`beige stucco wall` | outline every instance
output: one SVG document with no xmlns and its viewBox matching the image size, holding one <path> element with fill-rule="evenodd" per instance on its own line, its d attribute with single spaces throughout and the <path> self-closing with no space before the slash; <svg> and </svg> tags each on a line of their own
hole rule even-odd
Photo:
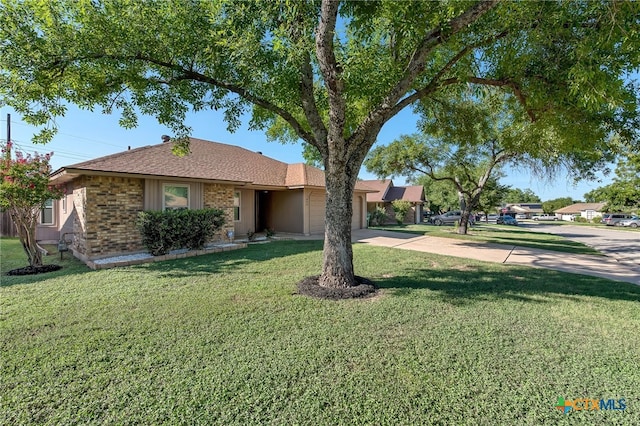
<svg viewBox="0 0 640 426">
<path fill-rule="evenodd" d="M 280 191 L 272 193 L 271 210 L 269 213 L 270 227 L 279 232 L 298 233 L 303 233 L 303 201 L 303 190 Z"/>
</svg>

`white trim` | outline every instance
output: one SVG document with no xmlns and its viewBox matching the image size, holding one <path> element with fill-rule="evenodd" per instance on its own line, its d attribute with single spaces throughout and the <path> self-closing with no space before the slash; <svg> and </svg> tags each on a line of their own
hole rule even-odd
<svg viewBox="0 0 640 426">
<path fill-rule="evenodd" d="M 55 218 L 54 203 L 53 199 L 48 199 L 42 209 L 40 209 L 40 217 L 39 224 L 41 225 L 50 226 L 55 225 Z M 50 210 L 51 212 L 51 221 L 49 222 L 44 222 L 44 214 L 45 210 Z M 50 202 L 50 206 L 45 205 Z"/>
<path fill-rule="evenodd" d="M 233 219 L 234 223 L 239 223 L 243 220 L 241 220 L 242 216 L 242 191 L 238 190 L 234 190 L 233 195 L 233 215 L 234 215 Z M 236 194 L 238 195 L 237 197 L 238 201 L 238 205 L 236 206 Z M 238 211 L 237 220 L 236 217 L 236 209 L 237 207 Z"/>
</svg>

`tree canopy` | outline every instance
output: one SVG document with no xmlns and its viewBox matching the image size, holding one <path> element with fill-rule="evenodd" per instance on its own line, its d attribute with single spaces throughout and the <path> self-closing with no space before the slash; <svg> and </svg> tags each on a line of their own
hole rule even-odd
<svg viewBox="0 0 640 426">
<path fill-rule="evenodd" d="M 629 153 L 625 156 L 622 156 L 615 169 L 615 176 L 611 184 L 597 188 L 585 194 L 584 196 L 587 202 L 605 202 L 607 211 L 624 211 L 640 213 L 640 154 L 636 153 Z"/>
<path fill-rule="evenodd" d="M 541 203 L 542 201 L 539 196 L 537 196 L 529 187 L 523 190 L 519 188 L 510 188 L 503 197 L 502 201 L 506 203 Z"/>
<path fill-rule="evenodd" d="M 622 81 L 624 73 L 638 68 L 640 2 L 591 2 L 405 1 L 342 2 L 329 0 L 303 2 L 244 0 L 207 1 L 159 0 L 124 2 L 115 0 L 77 1 L 4 0 L 0 6 L 0 100 L 20 113 L 28 123 L 45 127 L 40 140 L 46 140 L 55 129 L 55 117 L 64 114 L 67 102 L 105 112 L 120 111 L 122 126 L 136 126 L 138 112 L 156 117 L 159 122 L 174 129 L 177 141 L 190 132 L 183 122 L 188 110 L 223 109 L 229 129 L 238 128 L 242 114 L 251 110 L 250 128 L 263 129 L 269 138 L 287 141 L 300 140 L 318 149 L 326 174 L 327 202 L 324 258 L 320 284 L 329 288 L 355 285 L 350 237 L 351 198 L 360 167 L 383 125 L 407 106 L 419 112 L 429 111 L 440 97 L 472 85 L 498 87 L 513 94 L 513 101 L 521 104 L 531 120 L 548 125 L 570 142 L 562 148 L 586 157 L 585 161 L 608 154 L 610 146 L 603 142 L 591 146 L 579 136 L 585 132 L 616 133 L 629 142 L 637 129 L 629 122 L 637 117 L 637 92 Z M 176 143 L 177 151 L 188 151 L 187 143 Z"/>
</svg>

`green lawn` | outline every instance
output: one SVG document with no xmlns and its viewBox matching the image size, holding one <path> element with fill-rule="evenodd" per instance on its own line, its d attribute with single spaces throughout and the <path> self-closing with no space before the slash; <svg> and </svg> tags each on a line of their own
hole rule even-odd
<svg viewBox="0 0 640 426">
<path fill-rule="evenodd" d="M 283 241 L 251 246 L 244 250 L 94 272 L 73 260 L 64 260 L 65 269 L 40 277 L 2 277 L 0 296 L 0 424 L 200 424 L 403 425 L 426 424 L 510 425 L 571 424 L 640 424 L 640 287 L 590 277 L 355 244 L 354 248 L 356 273 L 375 280 L 382 290 L 371 300 L 325 301 L 295 295 L 295 283 L 303 277 L 318 273 L 322 258 L 320 241 Z M 625 398 L 625 411 L 575 411 L 565 415 L 554 408 L 559 398 Z M 17 240 L 2 239 L 2 271 L 22 265 Z"/>
<path fill-rule="evenodd" d="M 426 224 L 404 225 L 387 225 L 371 228 L 400 232 L 405 232 L 420 235 L 429 235 L 439 237 L 454 238 L 500 244 L 511 245 L 578 254 L 603 255 L 599 252 L 579 242 L 571 241 L 559 236 L 545 233 L 530 231 L 526 229 L 506 225 L 484 224 L 480 223 L 469 228 L 467 235 L 456 234 L 456 227 L 447 225 L 437 226 Z"/>
</svg>

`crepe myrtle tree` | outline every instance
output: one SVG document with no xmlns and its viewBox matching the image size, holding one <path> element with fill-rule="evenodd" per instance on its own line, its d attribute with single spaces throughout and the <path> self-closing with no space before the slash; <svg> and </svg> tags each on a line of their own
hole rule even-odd
<svg viewBox="0 0 640 426">
<path fill-rule="evenodd" d="M 41 212 L 48 200 L 61 198 L 64 194 L 64 188 L 49 184 L 49 175 L 51 171 L 49 161 L 53 153 L 43 154 L 26 154 L 20 151 L 15 151 L 12 155 L 12 142 L 7 142 L 2 148 L 2 157 L 0 161 L 0 210 L 8 212 L 10 217 L 14 224 L 20 241 L 28 259 L 29 267 L 34 268 L 43 266 L 42 253 L 36 241 L 36 229 Z"/>
<path fill-rule="evenodd" d="M 621 127 L 621 110 L 630 110 L 634 99 L 620 81 L 620 73 L 637 63 L 638 32 L 633 32 L 640 5 L 634 2 L 500 2 L 496 0 L 451 2 L 397 1 L 262 1 L 232 0 L 131 2 L 58 0 L 54 2 L 4 0 L 0 6 L 0 98 L 32 124 L 45 126 L 39 137 L 44 141 L 53 134 L 52 118 L 64 114 L 67 102 L 91 109 L 97 107 L 108 113 L 119 109 L 123 127 L 136 126 L 138 113 L 154 116 L 175 131 L 175 151 L 188 153 L 186 113 L 216 108 L 222 110 L 230 131 L 237 129 L 245 112 L 251 109 L 250 128 L 263 129 L 270 140 L 302 142 L 319 150 L 325 172 L 326 194 L 326 224 L 322 272 L 317 282 L 324 287 L 345 288 L 356 284 L 351 243 L 352 194 L 361 164 L 385 123 L 405 109 L 418 106 L 429 111 L 433 95 L 470 84 L 494 86 L 513 93 L 535 120 L 552 120 L 566 131 L 574 121 L 569 116 L 598 117 L 607 127 Z"/>
</svg>

